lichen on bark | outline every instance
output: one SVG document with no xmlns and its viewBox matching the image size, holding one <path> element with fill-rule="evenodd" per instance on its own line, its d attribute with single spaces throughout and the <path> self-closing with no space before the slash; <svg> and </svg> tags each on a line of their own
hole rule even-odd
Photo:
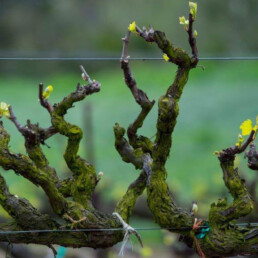
<svg viewBox="0 0 258 258">
<path fill-rule="evenodd" d="M 167 38 L 164 32 L 143 28 L 135 27 L 135 34 L 148 42 L 155 43 L 168 58 L 169 62 L 177 66 L 177 71 L 174 80 L 165 93 L 158 99 L 158 113 L 155 140 L 138 134 L 138 130 L 142 127 L 145 119 L 153 108 L 155 101 L 150 101 L 146 93 L 139 88 L 131 72 L 127 53 L 131 32 L 128 31 L 124 40 L 121 62 L 125 83 L 131 92 L 136 102 L 141 108 L 140 112 L 126 130 L 116 122 L 114 127 L 115 147 L 124 162 L 131 163 L 136 170 L 141 170 L 137 179 L 130 184 L 125 194 L 117 204 L 115 210 L 128 224 L 137 199 L 147 188 L 147 203 L 154 220 L 162 227 L 181 234 L 180 239 L 189 246 L 195 248 L 199 253 L 208 256 L 227 256 L 258 253 L 258 227 L 236 225 L 234 221 L 253 212 L 253 201 L 243 181 L 234 165 L 235 156 L 243 152 L 250 144 L 250 150 L 246 155 L 248 159 L 248 165 L 252 170 L 257 170 L 258 155 L 254 145 L 255 134 L 254 130 L 242 147 L 232 147 L 222 150 L 218 156 L 225 184 L 233 198 L 233 202 L 228 204 L 225 198 L 219 200 L 211 205 L 208 219 L 197 223 L 201 226 L 209 227 L 208 233 L 202 238 L 197 240 L 198 227 L 192 214 L 177 204 L 175 199 L 171 194 L 166 180 L 167 176 L 166 163 L 169 157 L 173 141 L 172 137 L 179 113 L 179 102 L 190 73 L 198 65 L 198 52 L 193 32 L 193 17 L 190 12 L 189 16 L 188 39 L 192 52 L 191 56 L 180 48 L 174 46 Z M 37 186 L 41 187 L 48 198 L 52 208 L 58 219 L 53 219 L 50 215 L 41 213 L 26 200 L 13 195 L 9 190 L 4 178 L 0 174 L 0 204 L 12 218 L 11 222 L 0 225 L 0 230 L 5 231 L 72 228 L 87 229 L 99 229 L 100 231 L 82 232 L 59 232 L 39 233 L 34 236 L 23 234 L 0 235 L 0 241 L 16 243 L 34 243 L 49 246 L 53 244 L 72 247 L 81 247 L 104 248 L 109 247 L 123 240 L 123 231 L 111 230 L 123 227 L 117 217 L 111 214 L 105 214 L 96 209 L 92 201 L 92 195 L 97 185 L 98 180 L 94 166 L 89 162 L 78 155 L 79 148 L 83 133 L 80 127 L 69 123 L 65 118 L 66 113 L 76 102 L 84 100 L 87 96 L 100 91 L 100 83 L 91 79 L 82 66 L 85 77 L 88 81 L 87 85 L 77 85 L 76 90 L 55 105 L 43 98 L 43 84 L 39 84 L 39 96 L 40 104 L 48 111 L 52 125 L 48 128 L 42 128 L 29 122 L 25 126 L 21 126 L 10 106 L 10 119 L 24 138 L 27 155 L 13 153 L 9 147 L 10 136 L 0 121 L 0 166 L 6 171 L 11 170 L 27 179 Z M 65 161 L 72 174 L 62 181 L 50 165 L 40 146 L 48 139 L 56 134 L 60 134 L 67 138 L 67 144 L 64 156 Z M 101 231 L 102 229 L 110 229 L 110 231 Z"/>
<path fill-rule="evenodd" d="M 92 195 L 96 186 L 98 181 L 94 166 L 79 156 L 78 153 L 79 145 L 82 138 L 82 132 L 81 128 L 66 121 L 64 117 L 68 110 L 72 107 L 75 102 L 83 100 L 86 96 L 100 91 L 100 83 L 93 81 L 87 85 L 77 85 L 76 90 L 59 103 L 52 106 L 49 101 L 42 98 L 42 91 L 43 85 L 39 84 L 39 96 L 41 104 L 49 113 L 52 125 L 51 127 L 44 129 L 29 122 L 24 127 L 20 124 L 11 107 L 9 108 L 10 114 L 10 121 L 14 123 L 19 132 L 24 136 L 25 142 L 25 146 L 28 156 L 14 153 L 10 150 L 9 146 L 10 136 L 4 127 L 3 122 L 0 123 L 0 165 L 5 170 L 14 170 L 15 173 L 22 176 L 43 189 L 48 198 L 54 213 L 60 218 L 58 221 L 47 214 L 42 214 L 26 200 L 18 197 L 10 193 L 4 179 L 0 174 L 0 204 L 13 219 L 10 223 L 0 225 L 0 230 L 6 231 L 33 230 L 45 229 L 50 230 L 68 228 L 97 229 L 110 228 L 111 231 L 76 232 L 60 232 L 38 233 L 36 239 L 25 234 L 0 235 L 0 241 L 6 241 L 14 243 L 35 243 L 50 246 L 54 244 L 73 247 L 80 247 L 84 246 L 96 248 L 103 248 L 112 246 L 123 239 L 123 231 L 112 231 L 113 228 L 121 228 L 121 224 L 119 220 L 111 214 L 105 214 L 95 209 L 92 203 Z M 71 176 L 63 180 L 59 178 L 54 168 L 50 166 L 48 161 L 41 148 L 40 144 L 45 144 L 45 140 L 58 133 L 68 138 L 67 145 L 64 155 L 64 158 L 68 167 L 71 171 Z M 144 189 L 145 180 L 139 177 L 139 179 L 129 186 L 128 190 L 117 206 L 116 212 L 120 213 L 125 221 L 129 221 L 133 208 L 138 197 L 143 192 L 137 188 Z"/>
<path fill-rule="evenodd" d="M 129 150 L 132 154 L 134 149 L 143 155 L 148 153 L 150 156 L 149 170 L 152 174 L 147 174 L 148 180 L 146 185 L 147 191 L 147 202 L 154 219 L 161 227 L 170 228 L 172 232 L 177 232 L 181 234 L 181 238 L 187 245 L 196 249 L 201 256 L 230 256 L 238 254 L 258 254 L 258 226 L 240 226 L 235 225 L 235 220 L 252 212 L 253 206 L 253 201 L 244 183 L 234 166 L 234 159 L 236 155 L 244 151 L 254 138 L 254 132 L 252 132 L 247 141 L 243 144 L 242 148 L 232 147 L 222 151 L 219 156 L 220 164 L 222 169 L 224 182 L 234 200 L 232 204 L 227 204 L 225 199 L 221 200 L 216 204 L 212 204 L 210 210 L 208 219 L 198 222 L 198 225 L 210 228 L 208 232 L 203 238 L 197 240 L 197 232 L 195 227 L 194 216 L 176 204 L 176 201 L 170 193 L 169 188 L 166 182 L 167 172 L 165 165 L 169 156 L 172 145 L 172 136 L 177 120 L 179 113 L 179 101 L 189 76 L 190 71 L 198 65 L 198 52 L 193 34 L 192 26 L 194 21 L 192 15 L 189 13 L 189 26 L 187 31 L 192 52 L 192 56 L 190 56 L 183 50 L 174 46 L 166 37 L 165 33 L 158 31 L 154 31 L 151 26 L 148 32 L 145 27 L 142 30 L 136 25 L 136 34 L 148 42 L 155 42 L 164 54 L 168 57 L 168 61 L 173 63 L 178 66 L 175 78 L 172 84 L 168 88 L 165 94 L 160 97 L 158 103 L 158 116 L 156 126 L 156 137 L 154 141 L 148 140 L 150 148 L 145 148 L 144 145 L 137 144 L 129 138 L 138 139 L 137 131 L 143 123 L 148 113 L 141 117 L 140 126 L 135 128 L 131 135 L 131 124 L 128 129 L 129 144 L 124 137 L 124 131 L 121 137 L 120 146 L 124 143 L 124 149 Z M 139 92 L 136 82 L 132 75 L 127 57 L 127 49 L 131 32 L 128 32 L 123 40 L 124 44 L 121 60 L 121 67 L 124 73 L 125 83 L 131 91 L 137 103 L 139 104 L 137 92 Z M 256 166 L 258 154 L 251 143 L 251 148 L 247 155 L 249 161 L 248 166 L 254 170 Z M 124 161 L 134 164 L 133 159 L 128 159 L 128 154 L 116 145 L 117 149 Z M 141 91 L 142 95 L 146 103 L 148 103 L 147 94 Z M 133 124 L 137 124 L 139 117 L 138 116 Z M 145 110 L 141 104 L 142 109 L 141 114 Z M 120 137 L 116 137 L 117 142 Z"/>
</svg>

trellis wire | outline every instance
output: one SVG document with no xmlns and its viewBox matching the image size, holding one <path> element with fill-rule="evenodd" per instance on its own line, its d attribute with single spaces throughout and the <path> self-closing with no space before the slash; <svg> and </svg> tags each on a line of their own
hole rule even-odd
<svg viewBox="0 0 258 258">
<path fill-rule="evenodd" d="M 122 59 L 119 57 L 0 57 L 0 61 L 117 61 Z M 258 60 L 258 56 L 252 56 L 250 57 L 200 57 L 199 60 L 208 61 L 251 61 Z M 164 60 L 163 58 L 159 57 L 130 57 L 126 59 L 128 60 L 147 61 L 157 61 Z"/>
<path fill-rule="evenodd" d="M 80 57 L 82 58 L 76 57 L 0 57 L 0 61 L 118 61 L 122 59 L 119 57 Z M 123 228 L 104 228 L 102 229 L 69 229 L 57 230 L 32 230 L 10 231 L 0 231 L 0 235 L 20 234 L 33 233 L 49 233 L 72 232 L 93 232 L 116 231 L 123 231 Z M 250 57 L 202 57 L 198 60 L 209 61 L 247 61 L 258 60 L 258 56 L 254 56 Z M 179 228 L 135 228 L 135 230 L 139 231 L 162 230 L 178 230 L 176 231 L 185 230 L 192 230 L 192 227 L 183 227 Z M 148 61 L 159 61 L 165 59 L 158 57 L 128 57 L 127 60 Z M 258 226 L 258 222 L 256 223 L 243 223 L 233 224 L 236 226 L 248 226 L 253 227 Z M 199 226 L 199 228 L 206 228 L 209 226 Z"/>
<path fill-rule="evenodd" d="M 52 233 L 71 232 L 96 232 L 115 231 L 122 231 L 125 229 L 121 228 L 106 228 L 100 229 L 95 228 L 97 229 L 65 229 L 59 230 L 61 229 L 51 230 L 31 230 L 11 231 L 0 231 L 0 235 L 20 234 L 37 233 Z M 135 230 L 139 231 L 143 231 L 162 230 L 174 230 L 179 231 L 192 230 L 192 227 L 170 228 L 163 228 L 154 227 L 150 228 L 134 228 Z M 258 226 L 258 222 L 256 223 L 242 223 L 234 224 L 231 226 L 245 226 L 254 227 Z M 200 226 L 197 228 L 208 228 L 208 226 Z"/>
</svg>

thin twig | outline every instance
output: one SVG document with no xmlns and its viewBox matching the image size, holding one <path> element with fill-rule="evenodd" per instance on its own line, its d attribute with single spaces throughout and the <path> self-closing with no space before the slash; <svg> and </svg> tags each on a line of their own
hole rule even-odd
<svg viewBox="0 0 258 258">
<path fill-rule="evenodd" d="M 32 143 L 36 143 L 37 139 L 37 133 L 33 130 L 30 128 L 29 127 L 30 123 L 28 120 L 28 126 L 22 126 L 19 122 L 13 111 L 12 106 L 9 107 L 10 119 L 14 124 L 20 133 L 24 136 L 26 140 Z M 49 147 L 50 146 L 46 145 L 45 140 L 49 138 L 57 133 L 56 129 L 52 126 L 48 127 L 50 128 L 43 129 L 38 127 L 39 131 L 38 136 L 39 141 L 40 139 L 40 143 Z"/>
<path fill-rule="evenodd" d="M 149 27 L 149 32 L 144 26 L 142 30 L 136 25 L 136 33 L 144 39 L 144 40 L 148 42 L 152 42 L 156 41 L 154 39 L 154 30 L 150 24 Z"/>
<path fill-rule="evenodd" d="M 196 40 L 193 34 L 193 25 L 194 21 L 193 16 L 190 12 L 189 17 L 189 27 L 187 31 L 188 35 L 188 40 L 192 50 L 192 54 L 194 59 L 192 63 L 193 67 L 196 67 L 197 64 L 199 59 L 198 58 L 198 51 L 196 43 Z"/>
<path fill-rule="evenodd" d="M 239 154 L 245 151 L 248 146 L 254 139 L 255 132 L 256 131 L 252 130 L 248 138 L 245 142 L 240 148 L 237 146 L 230 147 L 226 149 L 223 149 L 218 156 L 219 160 L 222 162 L 224 162 L 228 160 L 234 160 L 236 154 Z"/>
<path fill-rule="evenodd" d="M 122 39 L 124 43 L 123 44 L 123 48 L 121 58 L 122 61 L 126 61 L 127 57 L 128 59 L 128 55 L 127 51 L 130 37 L 131 32 L 128 30 L 126 36 L 123 38 Z"/>
<path fill-rule="evenodd" d="M 20 133 L 21 132 L 23 135 L 24 133 L 24 127 L 22 126 L 21 125 L 18 121 L 18 120 L 13 111 L 12 106 L 9 106 L 10 119 L 14 124 Z"/>
<path fill-rule="evenodd" d="M 254 139 L 255 132 L 256 131 L 252 130 L 248 138 L 244 144 L 242 145 L 240 149 L 239 148 L 237 153 L 241 153 L 245 151 L 248 146 Z"/>
<path fill-rule="evenodd" d="M 18 121 L 17 117 L 15 115 L 11 106 L 9 107 L 10 119 L 14 124 L 18 130 L 24 137 L 27 143 L 32 144 L 32 145 L 36 144 L 37 140 L 37 134 L 32 130 L 29 127 L 25 126 L 21 126 L 21 125 Z"/>
<path fill-rule="evenodd" d="M 130 143 L 134 147 L 136 148 L 140 146 L 136 147 L 137 143 L 137 130 L 142 126 L 143 122 L 155 103 L 155 101 L 150 101 L 148 98 L 146 93 L 137 87 L 137 84 L 132 74 L 127 57 L 128 53 L 128 48 L 130 36 L 131 32 L 129 30 L 126 35 L 122 40 L 123 40 L 123 48 L 121 58 L 121 67 L 123 71 L 124 75 L 124 79 L 126 84 L 131 91 L 132 94 L 136 102 L 140 105 L 142 109 L 140 113 L 133 123 L 129 125 L 127 132 L 127 133 Z"/>
<path fill-rule="evenodd" d="M 68 219 L 71 223 L 71 228 L 77 228 L 77 224 L 78 224 L 86 220 L 88 218 L 84 217 L 78 220 L 74 220 L 72 217 L 67 214 L 65 214 L 64 217 Z"/>
<path fill-rule="evenodd" d="M 80 68 L 81 70 L 84 74 L 86 78 L 86 82 L 87 80 L 91 85 L 93 82 L 88 74 L 83 66 L 84 65 L 80 65 Z"/>
<path fill-rule="evenodd" d="M 48 110 L 49 114 L 50 113 L 53 111 L 53 107 L 52 106 L 47 99 L 44 99 L 43 94 L 43 83 L 40 83 L 39 86 L 39 100 L 41 105 Z"/>
<path fill-rule="evenodd" d="M 126 84 L 131 91 L 137 103 L 143 108 L 146 106 L 151 106 L 155 103 L 150 102 L 146 94 L 146 93 L 139 89 L 138 88 L 135 80 L 133 77 L 131 70 L 129 66 L 129 62 L 127 59 L 126 61 L 128 45 L 129 42 L 130 32 L 127 32 L 126 36 L 123 39 L 123 49 L 121 59 L 121 67 L 124 73 L 124 79 Z"/>
</svg>

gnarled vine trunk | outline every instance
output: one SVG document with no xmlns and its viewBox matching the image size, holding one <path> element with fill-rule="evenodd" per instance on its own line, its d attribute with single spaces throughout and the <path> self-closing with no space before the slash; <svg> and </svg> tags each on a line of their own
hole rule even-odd
<svg viewBox="0 0 258 258">
<path fill-rule="evenodd" d="M 142 110 L 127 130 L 128 141 L 125 136 L 126 130 L 118 124 L 114 125 L 115 146 L 124 161 L 133 164 L 135 168 L 141 170 L 139 177 L 129 186 L 126 193 L 117 204 L 115 211 L 128 223 L 135 204 L 139 196 L 147 189 L 147 202 L 154 219 L 161 227 L 174 228 L 173 232 L 181 233 L 181 240 L 191 247 L 196 248 L 199 254 L 209 256 L 230 256 L 240 254 L 258 254 L 258 227 L 240 226 L 235 225 L 235 220 L 252 212 L 253 208 L 253 202 L 243 181 L 234 167 L 234 160 L 236 155 L 244 151 L 251 143 L 251 149 L 248 153 L 249 167 L 257 171 L 257 154 L 254 143 L 255 131 L 251 133 L 247 141 L 240 147 L 235 146 L 222 150 L 218 156 L 222 170 L 225 184 L 234 199 L 232 203 L 227 205 L 227 199 L 222 199 L 211 205 L 208 220 L 197 223 L 191 213 L 187 212 L 176 204 L 176 200 L 170 195 L 166 179 L 167 175 L 166 164 L 172 145 L 172 136 L 179 112 L 179 101 L 191 70 L 198 65 L 198 53 L 192 27 L 194 21 L 193 16 L 190 12 L 189 17 L 188 37 L 192 52 L 192 57 L 181 49 L 174 47 L 162 32 L 144 28 L 135 27 L 135 34 L 148 42 L 155 42 L 170 62 L 178 66 L 174 81 L 168 88 L 166 92 L 158 101 L 158 112 L 156 137 L 154 141 L 144 136 L 139 136 L 137 132 L 154 105 L 155 101 L 150 101 L 146 93 L 139 89 L 132 75 L 127 56 L 127 50 L 131 32 L 127 31 L 124 41 L 121 64 L 126 84 Z M 48 198 L 54 212 L 61 220 L 57 221 L 47 214 L 42 214 L 26 200 L 11 194 L 4 179 L 0 174 L 0 204 L 14 220 L 0 226 L 0 231 L 39 230 L 51 230 L 64 228 L 93 229 L 99 229 L 99 231 L 79 232 L 45 232 L 29 234 L 0 234 L 0 241 L 15 243 L 32 243 L 45 245 L 50 247 L 54 244 L 71 247 L 82 247 L 103 248 L 112 246 L 123 240 L 123 231 L 112 231 L 112 229 L 122 227 L 120 220 L 112 214 L 105 214 L 95 209 L 92 203 L 92 195 L 99 180 L 96 174 L 94 166 L 82 158 L 78 154 L 79 145 L 82 138 L 82 130 L 76 125 L 71 124 L 64 119 L 65 115 L 75 102 L 84 100 L 87 96 L 100 91 L 100 83 L 91 80 L 84 69 L 84 75 L 89 84 L 82 86 L 78 85 L 75 91 L 55 105 L 51 105 L 49 101 L 43 97 L 43 84 L 39 85 L 39 97 L 41 105 L 49 112 L 52 125 L 48 128 L 42 128 L 28 121 L 27 126 L 21 126 L 11 107 L 9 107 L 10 119 L 24 137 L 26 149 L 28 156 L 14 153 L 9 147 L 10 136 L 4 127 L 3 122 L 0 123 L 0 165 L 5 170 L 12 170 L 43 189 Z M 67 145 L 64 155 L 65 162 L 71 171 L 71 176 L 63 180 L 59 178 L 54 168 L 51 167 L 41 148 L 46 140 L 58 133 L 67 138 Z M 198 237 L 201 228 L 208 229 L 202 237 Z M 111 231 L 100 231 L 108 227 Z M 185 227 L 185 231 L 178 230 Z"/>
</svg>

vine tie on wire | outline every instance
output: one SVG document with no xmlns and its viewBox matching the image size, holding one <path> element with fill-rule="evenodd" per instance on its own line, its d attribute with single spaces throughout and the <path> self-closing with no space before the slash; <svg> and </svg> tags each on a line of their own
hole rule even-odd
<svg viewBox="0 0 258 258">
<path fill-rule="evenodd" d="M 136 230 L 124 221 L 120 215 L 116 212 L 115 212 L 111 214 L 115 216 L 119 219 L 119 220 L 123 227 L 123 231 L 125 232 L 121 248 L 119 254 L 120 257 L 123 257 L 124 255 L 124 250 L 127 243 L 129 239 L 131 234 L 134 234 L 137 238 L 142 248 L 143 246 L 143 244 L 140 236 Z"/>
</svg>

